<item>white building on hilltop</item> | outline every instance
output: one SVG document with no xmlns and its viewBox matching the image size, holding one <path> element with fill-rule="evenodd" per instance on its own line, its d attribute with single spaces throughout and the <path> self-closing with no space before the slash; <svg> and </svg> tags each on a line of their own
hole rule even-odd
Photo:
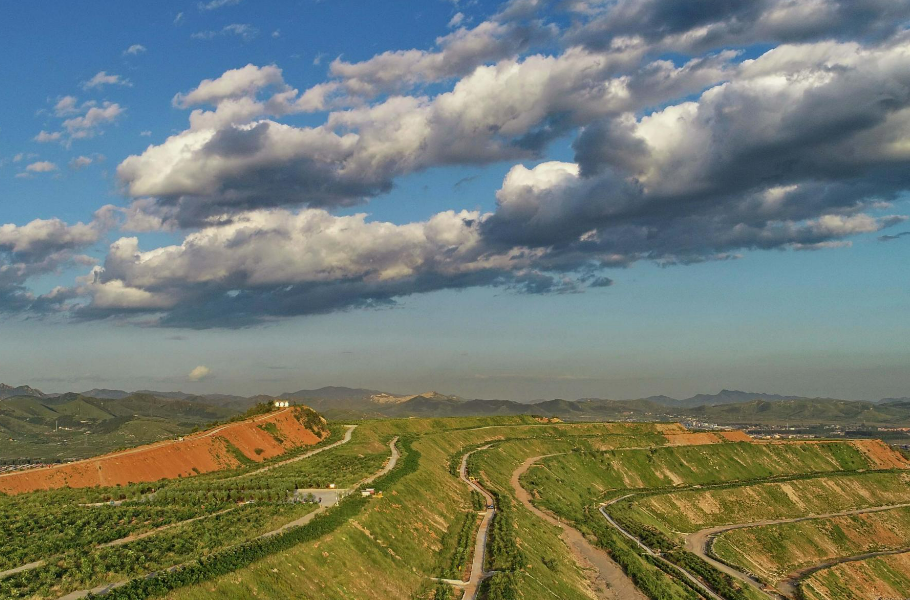
<svg viewBox="0 0 910 600">
<path fill-rule="evenodd" d="M 272 405 L 276 408 L 286 408 L 290 406 L 290 405 L 289 401 L 285 400 L 275 400 Z"/>
</svg>

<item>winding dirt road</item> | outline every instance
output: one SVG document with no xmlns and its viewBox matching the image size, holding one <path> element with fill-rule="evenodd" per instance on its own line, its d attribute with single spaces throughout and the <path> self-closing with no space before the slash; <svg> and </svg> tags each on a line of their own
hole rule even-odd
<svg viewBox="0 0 910 600">
<path fill-rule="evenodd" d="M 489 574 L 484 571 L 484 565 L 488 535 L 492 519 L 496 511 L 493 496 L 476 482 L 471 480 L 467 474 L 467 461 L 470 455 L 477 451 L 486 449 L 491 446 L 487 445 L 465 454 L 462 458 L 459 473 L 462 480 L 470 487 L 484 497 L 486 509 L 476 535 L 470 576 L 464 587 L 464 593 L 461 600 L 475 600 L 481 582 Z"/>
<path fill-rule="evenodd" d="M 647 600 L 647 596 L 640 591 L 616 563 L 603 551 L 590 544 L 581 533 L 550 514 L 534 506 L 528 492 L 520 485 L 520 477 L 538 461 L 551 455 L 545 455 L 529 458 L 512 473 L 511 486 L 517 499 L 534 515 L 552 525 L 559 527 L 562 531 L 561 537 L 583 568 L 593 568 L 597 574 L 594 580 L 594 591 L 601 600 Z"/>
<path fill-rule="evenodd" d="M 789 574 L 787 578 L 778 583 L 778 589 L 785 590 L 791 594 L 791 597 L 796 598 L 799 584 L 803 579 L 821 570 L 826 569 L 841 564 L 866 560 L 872 558 L 905 553 L 910 551 L 910 547 L 904 548 L 873 552 L 830 560 L 814 566 L 799 570 L 793 573 Z"/>
<path fill-rule="evenodd" d="M 287 523 L 276 529 L 259 536 L 261 538 L 271 537 L 292 528 L 305 525 L 315 518 L 319 514 L 332 507 L 343 497 L 336 494 L 334 500 L 321 504 L 318 509 L 294 521 Z M 400 456 L 396 444 L 399 438 L 396 436 L 391 440 L 389 445 L 391 453 L 390 458 L 380 470 L 355 484 L 352 489 L 356 489 L 369 484 L 379 477 L 388 473 L 395 467 Z M 338 492 L 345 492 L 345 490 L 338 490 Z"/>
</svg>

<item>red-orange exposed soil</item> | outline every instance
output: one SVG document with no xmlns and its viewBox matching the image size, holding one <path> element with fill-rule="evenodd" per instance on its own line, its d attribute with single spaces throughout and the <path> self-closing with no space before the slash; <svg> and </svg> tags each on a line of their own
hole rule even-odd
<svg viewBox="0 0 910 600">
<path fill-rule="evenodd" d="M 258 462 L 283 454 L 292 449 L 316 444 L 328 434 L 327 430 L 315 432 L 304 426 L 295 416 L 295 411 L 310 409 L 293 407 L 251 419 L 218 427 L 174 441 L 166 441 L 58 466 L 0 475 L 0 492 L 12 494 L 65 487 L 75 488 L 122 485 L 183 477 L 239 466 L 241 462 L 230 447 L 234 447 L 251 460 Z M 274 423 L 280 433 L 281 442 L 259 425 Z"/>
<path fill-rule="evenodd" d="M 658 432 L 666 434 L 674 434 L 687 433 L 688 431 L 682 424 L 678 423 L 655 423 L 653 426 Z"/>
<path fill-rule="evenodd" d="M 721 437 L 728 441 L 741 442 L 752 442 L 753 440 L 750 436 L 743 431 L 739 430 L 731 430 L 729 431 L 723 431 L 717 432 Z"/>
<path fill-rule="evenodd" d="M 736 430 L 731 431 L 706 432 L 688 433 L 664 433 L 664 437 L 667 439 L 668 445 L 674 446 L 691 445 L 701 445 L 721 443 L 727 441 L 752 441 L 752 438 L 742 431 Z"/>
<path fill-rule="evenodd" d="M 905 469 L 910 468 L 910 462 L 902 455 L 879 439 L 863 439 L 852 441 L 853 445 L 861 451 L 875 468 L 880 469 L 900 468 Z"/>
</svg>

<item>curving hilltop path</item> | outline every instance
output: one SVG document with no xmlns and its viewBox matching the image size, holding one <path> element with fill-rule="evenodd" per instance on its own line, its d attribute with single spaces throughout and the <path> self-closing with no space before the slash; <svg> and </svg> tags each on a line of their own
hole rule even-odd
<svg viewBox="0 0 910 600">
<path fill-rule="evenodd" d="M 260 474 L 281 466 L 296 462 L 313 456 L 322 452 L 349 442 L 357 425 L 345 425 L 346 429 L 345 433 L 342 439 L 336 442 L 315 449 L 289 459 L 277 462 L 253 471 L 243 474 L 237 477 L 245 477 Z"/>
</svg>

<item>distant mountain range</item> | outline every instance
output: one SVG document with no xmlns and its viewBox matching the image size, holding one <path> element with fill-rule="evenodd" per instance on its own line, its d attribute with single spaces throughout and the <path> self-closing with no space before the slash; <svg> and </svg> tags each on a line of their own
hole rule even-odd
<svg viewBox="0 0 910 600">
<path fill-rule="evenodd" d="M 629 418 L 648 419 L 697 419 L 722 423 L 758 423 L 778 421 L 809 421 L 823 423 L 861 422 L 887 424 L 910 422 L 910 398 L 887 398 L 875 403 L 725 390 L 715 394 L 698 394 L 682 400 L 663 395 L 631 400 L 591 398 L 576 400 L 553 399 L 526 403 L 509 400 L 491 400 L 469 399 L 433 392 L 418 394 L 395 394 L 377 390 L 333 386 L 281 394 L 278 398 L 310 406 L 330 418 L 346 418 L 539 414 L 580 420 Z M 276 397 L 263 395 L 248 397 L 224 394 L 195 395 L 183 392 L 166 392 L 147 390 L 133 392 L 111 389 L 93 389 L 77 394 L 49 395 L 29 386 L 14 387 L 0 384 L 0 400 L 20 397 L 54 400 L 45 404 L 51 407 L 60 398 L 106 401 L 105 409 L 115 405 L 130 406 L 138 416 L 165 416 L 166 411 L 187 424 L 186 415 L 213 414 L 213 419 L 242 412 L 258 402 L 271 400 Z"/>
<path fill-rule="evenodd" d="M 308 401 L 325 404 L 334 402 L 337 408 L 347 405 L 359 405 L 364 402 L 380 404 L 396 404 L 420 397 L 428 398 L 432 397 L 453 400 L 466 400 L 457 396 L 428 392 L 420 394 L 397 394 L 371 389 L 328 386 L 322 388 L 283 393 L 277 396 L 264 395 L 246 396 L 223 394 L 194 394 L 178 391 L 137 390 L 133 392 L 123 390 L 97 388 L 82 392 L 80 395 L 102 399 L 121 399 L 134 394 L 143 394 L 157 397 L 184 400 L 205 400 L 221 403 L 251 404 L 272 397 L 291 400 Z M 713 406 L 723 404 L 735 404 L 760 400 L 768 402 L 809 399 L 802 396 L 772 394 L 725 389 L 716 394 L 697 394 L 685 399 L 679 399 L 664 395 L 653 396 L 632 400 L 619 400 L 614 402 L 648 401 L 669 407 L 682 407 Z M 17 396 L 52 397 L 60 394 L 46 394 L 27 385 L 15 387 L 0 383 L 0 399 Z M 876 403 L 907 402 L 910 397 L 884 398 Z M 603 400 L 602 398 L 581 398 L 579 402 Z M 518 403 L 526 405 L 543 402 L 538 401 L 530 403 Z"/>
<path fill-rule="evenodd" d="M 797 400 L 803 398 L 798 396 L 786 396 L 774 394 L 767 394 L 724 389 L 717 394 L 698 394 L 686 399 L 678 400 L 664 396 L 659 396 L 648 398 L 666 406 L 686 407 L 711 406 L 726 404 L 736 404 L 761 400 L 769 402 L 787 400 Z"/>
</svg>

